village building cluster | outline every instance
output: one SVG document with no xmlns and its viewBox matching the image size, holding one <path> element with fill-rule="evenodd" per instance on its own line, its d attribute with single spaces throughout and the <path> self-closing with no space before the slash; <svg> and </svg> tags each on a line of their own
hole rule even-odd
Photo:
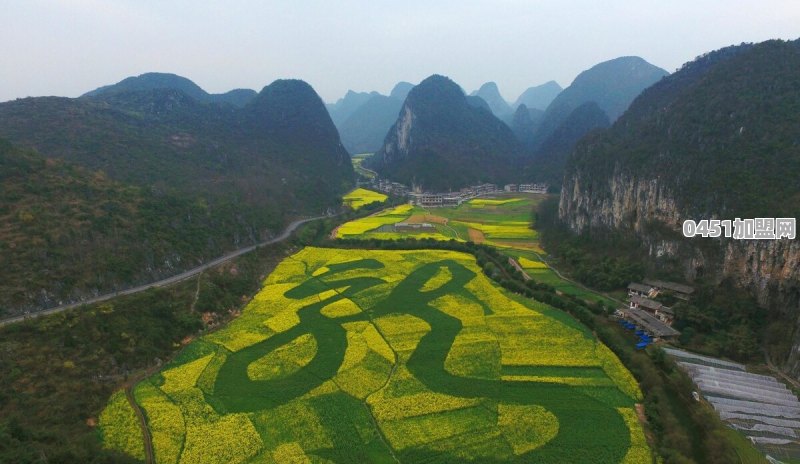
<svg viewBox="0 0 800 464">
<path fill-rule="evenodd" d="M 466 187 L 454 192 L 425 192 L 420 187 L 414 186 L 410 188 L 403 184 L 383 179 L 376 176 L 366 181 L 359 181 L 359 185 L 368 188 L 388 194 L 398 196 L 409 196 L 411 204 L 427 207 L 454 207 L 479 196 L 496 193 L 508 193 L 512 192 L 546 194 L 550 185 L 543 183 L 507 184 L 501 187 L 495 184 L 484 183 Z"/>
<path fill-rule="evenodd" d="M 628 286 L 628 306 L 617 310 L 615 314 L 623 325 L 638 329 L 637 333 L 642 339 L 638 346 L 644 347 L 653 340 L 673 338 L 681 334 L 675 329 L 671 327 L 675 318 L 675 314 L 672 308 L 666 306 L 655 298 L 660 294 L 668 294 L 679 300 L 689 301 L 694 291 L 692 287 L 682 284 L 657 280 L 645 279 L 643 283 L 632 282 Z"/>
<path fill-rule="evenodd" d="M 488 183 L 484 183 L 463 188 L 456 192 L 436 193 L 422 192 L 417 189 L 409 194 L 412 204 L 427 207 L 439 207 L 458 206 L 463 203 L 477 197 L 490 194 L 511 192 L 534 193 L 545 194 L 549 186 L 546 184 L 507 184 L 502 189 L 497 185 Z"/>
</svg>

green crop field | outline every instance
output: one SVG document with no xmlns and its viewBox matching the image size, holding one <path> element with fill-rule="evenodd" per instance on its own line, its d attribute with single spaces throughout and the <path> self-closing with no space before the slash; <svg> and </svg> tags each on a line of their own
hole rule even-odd
<svg viewBox="0 0 800 464">
<path fill-rule="evenodd" d="M 366 238 L 389 239 L 406 237 L 429 238 L 444 240 L 455 239 L 461 241 L 470 240 L 503 248 L 523 248 L 536 247 L 537 232 L 530 227 L 530 216 L 533 206 L 540 201 L 540 196 L 529 195 L 507 198 L 503 197 L 490 199 L 478 198 L 468 201 L 457 207 L 439 208 L 429 208 L 402 206 L 377 215 L 348 222 L 339 229 L 337 238 Z M 435 226 L 436 232 L 398 232 L 387 226 L 406 221 L 415 223 L 426 222 Z"/>
<path fill-rule="evenodd" d="M 538 242 L 538 234 L 531 223 L 531 210 L 543 199 L 541 194 L 499 194 L 494 198 L 476 198 L 457 207 L 437 208 L 424 208 L 405 205 L 384 211 L 375 215 L 349 222 L 340 227 L 336 236 L 340 238 L 383 239 L 393 239 L 409 237 L 445 240 L 455 239 L 461 241 L 469 240 L 497 247 L 506 255 L 519 261 L 523 269 L 534 281 L 552 286 L 558 291 L 590 301 L 598 301 L 613 307 L 617 302 L 561 278 L 541 260 L 542 251 Z M 433 223 L 436 233 L 416 232 L 399 232 L 391 228 L 393 224 L 404 221 Z"/>
<path fill-rule="evenodd" d="M 326 462 L 345 463 L 444 462 L 651 463 L 650 452 L 633 406 L 642 396 L 634 379 L 617 358 L 584 327 L 564 313 L 537 302 L 506 293 L 484 276 L 471 255 L 443 250 L 385 251 L 307 248 L 284 260 L 266 280 L 262 289 L 232 323 L 191 343 L 164 370 L 137 385 L 134 396 L 146 415 L 158 463 Z M 121 432 L 134 430 L 134 417 L 121 396 L 116 394 L 100 419 L 105 445 L 141 458 L 141 440 L 120 438 Z"/>
<path fill-rule="evenodd" d="M 351 156 L 351 161 L 356 172 L 361 175 L 369 179 L 373 179 L 375 177 L 375 173 L 362 167 L 362 162 L 368 157 L 372 156 L 372 153 L 365 153 L 363 154 L 357 154 Z"/>
<path fill-rule="evenodd" d="M 377 192 L 362 188 L 357 188 L 342 197 L 345 204 L 355 210 L 357 210 L 366 205 L 375 202 L 382 203 L 386 201 L 388 197 L 387 195 Z"/>
<path fill-rule="evenodd" d="M 516 259 L 525 272 L 529 276 L 536 282 L 549 285 L 558 291 L 590 301 L 600 302 L 607 305 L 614 306 L 618 303 L 595 292 L 588 290 L 577 285 L 560 277 L 545 263 L 541 261 L 540 255 L 536 252 L 525 250 L 504 249 L 503 253 L 510 257 Z"/>
<path fill-rule="evenodd" d="M 405 204 L 362 218 L 348 222 L 339 227 L 336 232 L 337 238 L 361 238 L 392 239 L 410 236 L 417 238 L 431 238 L 442 240 L 459 239 L 455 231 L 441 224 L 434 224 L 436 230 L 428 232 L 396 232 L 392 226 L 397 223 L 408 221 L 413 216 L 419 216 L 425 213 L 424 209 Z"/>
</svg>

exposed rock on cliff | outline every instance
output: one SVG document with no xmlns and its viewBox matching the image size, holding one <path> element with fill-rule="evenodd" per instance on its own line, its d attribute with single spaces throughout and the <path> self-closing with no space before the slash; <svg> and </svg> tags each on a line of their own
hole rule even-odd
<svg viewBox="0 0 800 464">
<path fill-rule="evenodd" d="M 762 44 L 731 47 L 707 54 L 646 90 L 609 130 L 583 139 L 568 162 L 559 207 L 559 217 L 575 233 L 602 234 L 612 230 L 634 235 L 655 261 L 677 262 L 688 281 L 701 277 L 719 282 L 726 279 L 751 292 L 763 307 L 781 313 L 788 323 L 797 324 L 800 313 L 800 242 L 793 240 L 745 240 L 682 237 L 681 224 L 686 220 L 800 216 L 800 141 L 796 129 L 800 124 L 800 42 L 771 41 Z M 800 334 L 786 366 L 794 375 L 800 374 Z"/>
<path fill-rule="evenodd" d="M 382 148 L 369 160 L 370 166 L 384 176 L 409 185 L 414 184 L 429 190 L 444 190 L 455 189 L 479 182 L 505 183 L 517 178 L 521 159 L 521 146 L 514 136 L 510 128 L 483 107 L 473 106 L 458 85 L 446 77 L 435 75 L 426 79 L 411 90 L 400 111 L 399 116 L 387 135 Z"/>
</svg>

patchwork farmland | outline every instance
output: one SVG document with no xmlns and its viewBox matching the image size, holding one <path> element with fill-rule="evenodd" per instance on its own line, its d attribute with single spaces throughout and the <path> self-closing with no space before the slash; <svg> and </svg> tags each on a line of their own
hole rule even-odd
<svg viewBox="0 0 800 464">
<path fill-rule="evenodd" d="M 536 282 L 546 284 L 561 292 L 591 301 L 595 301 L 614 306 L 616 302 L 564 280 L 542 260 L 543 251 L 539 245 L 537 232 L 531 222 L 531 211 L 544 197 L 538 194 L 513 193 L 496 195 L 492 198 L 475 198 L 456 207 L 440 207 L 426 209 L 418 206 L 404 205 L 387 209 L 374 215 L 348 222 L 337 229 L 335 237 L 346 239 L 375 239 L 386 240 L 410 237 L 420 239 L 470 241 L 494 246 L 509 257 L 518 261 L 526 273 Z M 398 223 L 429 223 L 434 229 L 400 230 L 394 226 Z"/>
<path fill-rule="evenodd" d="M 426 209 L 419 206 L 405 205 L 371 216 L 349 222 L 339 228 L 337 238 L 388 239 L 408 237 L 448 240 L 453 239 L 461 241 L 471 240 L 477 243 L 484 243 L 504 248 L 529 248 L 534 246 L 537 233 L 530 226 L 530 216 L 531 210 L 541 196 L 537 195 L 497 199 L 477 198 L 464 203 L 460 207 Z M 399 222 L 429 223 L 436 231 L 424 230 L 416 232 L 400 231 L 391 226 Z"/>
<path fill-rule="evenodd" d="M 484 276 L 471 255 L 449 251 L 386 251 L 307 248 L 281 262 L 237 320 L 193 342 L 168 367 L 137 385 L 134 394 L 147 419 L 157 462 L 172 463 L 213 462 L 505 462 L 638 463 L 652 461 L 634 406 L 642 398 L 636 382 L 616 357 L 585 328 L 564 313 L 537 302 L 510 295 Z M 105 445 L 140 458 L 143 442 L 122 437 L 135 437 L 136 417 L 122 395 L 115 395 L 100 420 Z"/>
</svg>

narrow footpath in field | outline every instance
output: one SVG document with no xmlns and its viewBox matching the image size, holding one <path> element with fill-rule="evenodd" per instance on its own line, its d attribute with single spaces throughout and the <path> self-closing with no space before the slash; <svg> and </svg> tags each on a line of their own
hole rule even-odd
<svg viewBox="0 0 800 464">
<path fill-rule="evenodd" d="M 138 419 L 143 439 L 145 455 L 145 462 L 148 464 L 155 464 L 152 441 L 148 426 L 143 412 L 135 400 L 133 393 L 133 388 L 137 382 L 131 382 L 125 386 L 125 394 L 129 404 L 133 409 Z"/>
<path fill-rule="evenodd" d="M 571 283 L 577 286 L 582 289 L 595 294 L 600 295 L 614 301 L 624 306 L 628 304 L 606 293 L 587 287 L 581 283 L 567 277 L 561 273 L 549 262 L 542 257 L 538 252 L 532 251 L 538 258 L 542 262 L 546 264 L 557 276 L 563 280 Z"/>
</svg>

